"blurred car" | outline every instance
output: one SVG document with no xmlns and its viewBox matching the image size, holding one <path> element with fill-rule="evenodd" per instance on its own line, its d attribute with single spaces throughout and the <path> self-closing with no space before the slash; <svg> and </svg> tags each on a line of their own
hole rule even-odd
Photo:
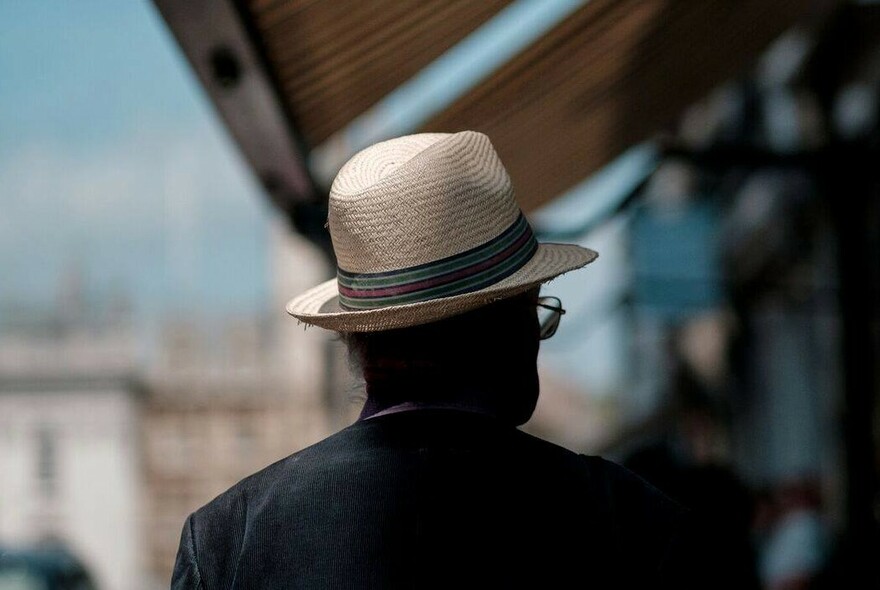
<svg viewBox="0 0 880 590">
<path fill-rule="evenodd" d="M 11 549 L 0 546 L 0 590 L 96 590 L 96 585 L 84 565 L 65 548 L 58 546 L 51 546 L 29 549 Z"/>
</svg>

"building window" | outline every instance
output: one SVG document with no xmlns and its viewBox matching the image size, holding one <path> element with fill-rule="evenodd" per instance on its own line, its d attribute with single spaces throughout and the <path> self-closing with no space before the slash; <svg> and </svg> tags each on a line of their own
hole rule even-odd
<svg viewBox="0 0 880 590">
<path fill-rule="evenodd" d="M 37 475 L 40 491 L 44 496 L 49 497 L 54 496 L 57 490 L 57 433 L 51 428 L 47 426 L 41 426 L 37 432 Z"/>
</svg>

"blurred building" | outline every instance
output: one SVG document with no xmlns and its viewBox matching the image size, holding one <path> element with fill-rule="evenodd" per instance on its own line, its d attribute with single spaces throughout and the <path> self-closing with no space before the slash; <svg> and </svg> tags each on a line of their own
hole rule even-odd
<svg viewBox="0 0 880 590">
<path fill-rule="evenodd" d="M 358 405 L 327 394 L 327 355 L 335 349 L 324 331 L 304 329 L 283 312 L 287 298 L 324 278 L 324 261 L 305 241 L 277 228 L 270 239 L 273 285 L 269 315 L 244 313 L 236 317 L 208 318 L 194 314 L 166 319 L 159 339 L 145 352 L 125 306 L 83 302 L 74 276 L 53 317 L 20 309 L 4 314 L 8 321 L 0 329 L 0 473 L 0 541 L 4 546 L 25 548 L 49 543 L 63 546 L 82 560 L 101 588 L 123 590 L 167 587 L 185 517 L 240 479 L 320 439 L 352 416 Z M 335 372 L 344 379 L 346 365 L 340 358 Z"/>
<path fill-rule="evenodd" d="M 134 340 L 123 315 L 111 312 L 90 316 L 84 307 L 68 306 L 63 314 L 44 321 L 5 326 L 0 346 L 0 539 L 6 548 L 43 545 L 62 546 L 84 564 L 101 588 L 122 590 L 140 587 L 143 551 L 140 521 L 144 497 L 142 463 L 138 436 L 145 391 L 134 361 Z"/>
</svg>

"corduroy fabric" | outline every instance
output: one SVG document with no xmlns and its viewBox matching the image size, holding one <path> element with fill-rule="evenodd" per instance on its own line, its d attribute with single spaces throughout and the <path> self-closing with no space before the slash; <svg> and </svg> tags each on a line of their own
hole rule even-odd
<svg viewBox="0 0 880 590">
<path fill-rule="evenodd" d="M 601 458 L 579 455 L 531 436 L 488 416 L 452 410 L 420 410 L 386 415 L 362 421 L 247 478 L 193 514 L 185 521 L 172 582 L 173 589 L 324 588 L 497 588 L 501 587 L 688 588 L 693 546 L 686 510 L 626 470 Z"/>
</svg>

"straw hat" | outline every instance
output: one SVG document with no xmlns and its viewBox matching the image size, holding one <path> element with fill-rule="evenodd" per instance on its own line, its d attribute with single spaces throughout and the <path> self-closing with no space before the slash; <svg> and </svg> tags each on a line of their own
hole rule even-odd
<svg viewBox="0 0 880 590">
<path fill-rule="evenodd" d="M 439 320 L 524 292 L 561 274 L 592 262 L 599 254 L 578 245 L 538 243 L 515 200 L 511 180 L 487 137 L 479 132 L 468 131 L 452 134 L 417 134 L 380 142 L 358 153 L 345 164 L 333 182 L 329 197 L 329 228 L 338 263 L 337 277 L 301 294 L 287 303 L 287 312 L 303 322 L 342 332 L 370 332 L 411 326 Z"/>
</svg>

